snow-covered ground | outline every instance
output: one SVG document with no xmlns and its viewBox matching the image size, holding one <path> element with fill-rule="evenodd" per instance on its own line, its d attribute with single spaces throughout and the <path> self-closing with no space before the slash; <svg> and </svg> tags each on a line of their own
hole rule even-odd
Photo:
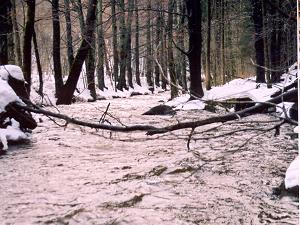
<svg viewBox="0 0 300 225">
<path fill-rule="evenodd" d="M 156 224 L 169 225 L 222 224 L 299 224 L 298 203 L 287 197 L 280 199 L 272 195 L 272 189 L 283 181 L 286 169 L 297 153 L 296 141 L 289 138 L 288 133 L 292 132 L 292 127 L 286 124 L 282 126 L 280 134 L 274 138 L 274 132 L 263 133 L 254 129 L 265 129 L 274 125 L 273 118 L 267 115 L 255 115 L 236 122 L 220 125 L 209 125 L 197 128 L 190 144 L 191 150 L 187 150 L 186 142 L 191 130 L 183 130 L 157 136 L 146 136 L 143 132 L 127 133 L 117 133 L 86 128 L 70 124 L 66 128 L 59 127 L 46 117 L 42 117 L 38 127 L 33 132 L 32 141 L 29 145 L 12 146 L 6 155 L 0 157 L 0 205 L 0 224 L 106 224 L 151 225 Z M 183 121 L 199 120 L 216 115 L 206 111 L 179 111 L 173 116 L 147 116 L 142 114 L 150 108 L 168 100 L 170 92 L 129 98 L 104 100 L 90 103 L 81 102 L 68 106 L 58 106 L 60 112 L 85 121 L 98 122 L 109 103 L 109 113 L 106 118 L 113 124 L 119 124 L 109 114 L 126 124 L 150 124 L 156 126 L 162 126 Z M 246 128 L 250 130 L 222 137 L 222 134 Z M 52 106 L 47 109 L 56 111 Z M 58 123 L 64 125 L 62 121 L 57 120 Z"/>
<path fill-rule="evenodd" d="M 187 151 L 186 142 L 190 131 L 183 130 L 163 135 L 148 137 L 139 132 L 133 134 L 98 131 L 71 125 L 63 129 L 54 124 L 49 118 L 38 116 L 42 121 L 33 133 L 33 143 L 13 148 L 6 156 L 1 156 L 0 171 L 0 189 L 5 191 L 0 192 L 0 217 L 4 224 L 55 224 L 59 223 L 78 224 L 109 224 L 113 223 L 126 224 L 206 224 L 251 224 L 280 223 L 298 224 L 298 204 L 289 199 L 278 200 L 271 194 L 273 188 L 279 185 L 284 178 L 287 165 L 297 156 L 297 144 L 286 135 L 293 129 L 287 125 L 282 126 L 280 134 L 275 138 L 272 132 L 265 133 L 252 128 L 264 129 L 275 124 L 266 121 L 273 119 L 267 115 L 255 115 L 233 124 L 211 125 L 197 128 L 190 143 L 191 151 Z M 182 96 L 168 103 L 169 93 L 158 93 L 128 98 L 132 92 L 148 93 L 147 87 L 116 93 L 111 86 L 108 91 L 97 93 L 108 100 L 86 103 L 90 97 L 84 86 L 82 77 L 78 85 L 79 96 L 83 101 L 70 106 L 57 106 L 60 112 L 82 120 L 98 122 L 106 107 L 110 102 L 108 120 L 114 124 L 122 123 L 130 125 L 138 123 L 159 126 L 206 118 L 214 114 L 205 111 L 191 110 L 204 108 L 204 102 L 200 100 L 188 101 L 187 96 Z M 232 98 L 249 97 L 257 101 L 264 101 L 281 86 L 287 85 L 292 82 L 295 76 L 291 75 L 295 71 L 291 71 L 284 76 L 284 82 L 268 89 L 262 84 L 258 87 L 253 79 L 235 80 L 221 87 L 216 87 L 205 93 L 204 100 L 221 100 Z M 175 116 L 145 116 L 141 113 L 162 102 L 180 109 Z M 287 188 L 299 183 L 297 162 L 293 162 L 287 171 L 285 182 Z M 53 76 L 45 76 L 45 101 L 55 103 Z M 7 86 L 7 77 L 0 78 L 0 91 L 7 94 L 6 102 L 20 101 Z M 11 126 L 0 132 L 1 141 L 5 146 L 5 140 L 19 127 L 14 120 Z M 226 133 L 247 128 L 248 130 L 226 136 Z M 33 91 L 33 101 L 40 101 L 39 96 Z M 37 80 L 34 76 L 34 89 L 38 88 Z M 112 99 L 116 95 L 123 99 Z"/>
</svg>

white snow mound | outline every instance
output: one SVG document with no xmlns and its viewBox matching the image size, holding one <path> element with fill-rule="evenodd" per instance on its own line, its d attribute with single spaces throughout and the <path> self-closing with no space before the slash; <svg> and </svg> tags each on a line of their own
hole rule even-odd
<svg viewBox="0 0 300 225">
<path fill-rule="evenodd" d="M 1 65 L 0 68 L 0 77 L 4 80 L 8 80 L 9 75 L 10 76 L 18 80 L 19 80 L 23 81 L 24 79 L 23 73 L 20 67 L 15 65 Z"/>
<path fill-rule="evenodd" d="M 13 90 L 8 84 L 7 82 L 1 79 L 0 80 L 0 113 L 4 111 L 5 108 L 9 103 L 14 102 L 16 101 L 21 102 L 21 101 L 18 96 L 17 96 Z"/>
<path fill-rule="evenodd" d="M 299 157 L 298 155 L 292 163 L 291 163 L 286 172 L 285 179 L 285 188 L 287 189 L 292 188 L 296 186 L 299 186 Z"/>
</svg>

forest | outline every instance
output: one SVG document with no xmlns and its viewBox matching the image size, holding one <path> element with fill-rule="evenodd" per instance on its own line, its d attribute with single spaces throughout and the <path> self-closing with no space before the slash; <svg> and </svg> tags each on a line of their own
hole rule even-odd
<svg viewBox="0 0 300 225">
<path fill-rule="evenodd" d="M 1 0 L 0 7 L 0 172 L 0 188 L 9 192 L 0 194 L 0 200 L 6 203 L 0 206 L 0 220 L 7 224 L 245 224 L 299 224 L 298 91 L 299 41 L 297 36 L 299 23 L 298 1 L 290 0 L 115 0 Z"/>
</svg>

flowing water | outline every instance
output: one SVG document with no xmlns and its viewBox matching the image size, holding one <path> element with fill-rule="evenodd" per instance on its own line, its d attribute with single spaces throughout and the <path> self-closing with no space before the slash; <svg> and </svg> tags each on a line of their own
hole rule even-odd
<svg viewBox="0 0 300 225">
<path fill-rule="evenodd" d="M 298 224 L 298 204 L 293 198 L 287 197 L 280 198 L 272 194 L 272 189 L 280 185 L 284 178 L 285 169 L 297 153 L 297 142 L 289 137 L 292 127 L 283 125 L 279 136 L 274 137 L 274 130 L 264 133 L 257 130 L 249 130 L 226 136 L 221 135 L 235 129 L 254 128 L 267 128 L 273 124 L 248 123 L 247 121 L 262 121 L 275 120 L 267 116 L 260 115 L 243 119 L 241 123 L 231 123 L 221 126 L 217 124 L 197 128 L 193 136 L 197 141 L 191 140 L 188 151 L 187 140 L 190 131 L 178 131 L 163 135 L 147 136 L 142 132 L 124 134 L 79 127 L 56 120 L 62 127 L 54 123 L 47 117 L 39 116 L 42 121 L 32 135 L 32 143 L 11 147 L 8 153 L 0 158 L 0 224 L 108 224 L 131 224 L 135 225 L 154 224 L 172 225 L 195 224 Z M 110 102 L 109 112 L 122 123 L 129 124 L 139 123 L 160 126 L 183 121 L 205 118 L 213 114 L 205 111 L 178 112 L 176 116 L 143 116 L 142 113 L 169 97 L 165 94 L 148 96 L 136 96 L 129 99 L 117 99 L 101 101 L 94 103 L 80 103 L 69 106 L 59 106 L 60 112 L 84 120 L 98 122 Z M 106 120 L 117 125 L 117 120 L 107 115 Z"/>
</svg>

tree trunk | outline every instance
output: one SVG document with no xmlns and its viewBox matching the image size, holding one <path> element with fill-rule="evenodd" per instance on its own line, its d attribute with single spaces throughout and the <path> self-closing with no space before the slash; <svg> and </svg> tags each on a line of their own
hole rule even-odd
<svg viewBox="0 0 300 225">
<path fill-rule="evenodd" d="M 35 0 L 27 0 L 26 3 L 27 4 L 26 9 L 26 22 L 24 31 L 23 52 L 23 70 L 24 78 L 27 83 L 26 84 L 26 89 L 28 96 L 27 95 L 28 99 L 30 97 L 31 79 L 31 72 L 32 56 L 31 52 L 32 44 L 32 39 L 34 30 L 35 16 Z"/>
<path fill-rule="evenodd" d="M 210 56 L 211 46 L 210 48 L 211 36 L 211 1 L 208 1 L 207 4 L 207 39 L 206 46 L 207 50 L 206 59 L 206 90 L 210 90 L 211 88 L 211 74 L 210 69 L 211 65 Z"/>
<path fill-rule="evenodd" d="M 72 33 L 72 28 L 70 14 L 70 4 L 69 0 L 64 0 L 65 6 L 65 14 L 66 26 L 67 44 L 67 54 L 68 58 L 69 68 L 70 69 L 74 60 L 73 44 Z"/>
<path fill-rule="evenodd" d="M 161 59 L 161 53 L 158 49 L 160 44 L 161 44 L 161 34 L 163 27 L 161 26 L 162 22 L 161 21 L 162 19 L 161 14 L 162 14 L 160 10 L 162 9 L 160 2 L 160 0 L 157 0 L 156 3 L 158 6 L 158 11 L 156 14 L 156 25 L 155 40 L 155 44 L 154 48 L 156 49 L 157 60 Z M 156 63 L 154 68 L 155 80 L 155 84 L 158 88 L 160 85 L 160 70 L 158 65 Z"/>
<path fill-rule="evenodd" d="M 264 1 L 262 1 L 262 17 L 263 25 L 262 30 L 263 34 L 264 52 L 264 64 L 267 68 L 271 69 L 270 63 L 269 52 L 269 47 L 268 34 L 267 27 L 268 29 L 267 11 L 266 2 Z M 267 87 L 270 88 L 272 87 L 271 76 L 271 72 L 267 70 L 266 72 L 265 70 L 266 76 Z"/>
<path fill-rule="evenodd" d="M 60 92 L 57 100 L 57 104 L 71 104 L 73 95 L 82 69 L 82 66 L 87 56 L 89 49 L 91 48 L 90 43 L 91 43 L 93 39 L 93 35 L 95 26 L 96 16 L 97 0 L 89 0 L 87 16 L 84 37 L 85 37 L 82 41 L 75 58 L 73 63 L 69 74 L 68 79 Z"/>
<path fill-rule="evenodd" d="M 42 68 L 40 60 L 40 56 L 37 42 L 36 33 L 34 30 L 33 36 L 33 40 L 35 55 L 38 72 L 39 80 L 39 85 L 38 94 L 43 97 L 43 77 Z"/>
<path fill-rule="evenodd" d="M 102 13 L 102 0 L 99 0 L 98 5 L 98 20 L 97 25 L 98 23 L 97 30 L 97 39 L 98 45 L 97 43 L 98 49 L 98 57 L 97 72 L 98 84 L 98 88 L 103 91 L 104 91 L 105 86 L 104 75 L 104 50 L 105 52 L 104 39 L 103 24 Z"/>
<path fill-rule="evenodd" d="M 127 47 L 126 49 L 127 43 L 125 17 L 125 5 L 124 0 L 120 0 L 119 2 L 120 8 L 120 19 L 119 17 L 120 23 L 120 72 L 117 87 L 117 89 L 123 91 L 123 89 L 127 89 L 126 82 L 126 71 L 127 51 Z"/>
<path fill-rule="evenodd" d="M 220 66 L 221 68 L 222 84 L 225 84 L 226 82 L 226 78 L 225 61 L 225 19 L 224 15 L 225 11 L 225 6 L 224 1 L 226 0 L 221 0 L 221 63 L 220 61 L 221 65 Z"/>
<path fill-rule="evenodd" d="M 150 14 L 151 6 L 151 0 L 147 0 L 147 14 L 146 25 L 147 29 L 146 34 L 146 77 L 149 90 L 151 90 L 153 93 L 154 88 L 153 79 L 152 61 L 151 57 L 152 52 L 151 45 L 151 12 Z"/>
<path fill-rule="evenodd" d="M 135 24 L 136 28 L 135 39 L 135 73 L 136 83 L 140 86 L 141 86 L 140 75 L 140 68 L 139 70 L 140 65 L 139 60 L 140 60 L 139 53 L 139 34 L 140 36 L 139 27 L 139 19 L 138 4 L 138 0 L 135 0 Z"/>
<path fill-rule="evenodd" d="M 174 4 L 174 0 L 169 0 L 168 5 L 168 13 L 169 11 L 168 18 L 168 24 L 167 28 L 168 38 L 168 65 L 170 77 L 171 93 L 171 99 L 172 99 L 178 96 L 177 79 L 175 69 L 175 64 L 173 52 L 173 46 L 172 42 L 173 36 L 173 18 Z"/>
<path fill-rule="evenodd" d="M 127 53 L 127 61 L 126 59 L 127 66 L 126 64 L 127 71 L 127 75 L 128 83 L 129 87 L 134 88 L 133 86 L 132 63 L 132 53 L 131 49 L 132 39 L 132 33 L 131 29 L 132 23 L 132 19 L 134 7 L 134 3 L 133 0 L 128 0 L 128 8 L 127 27 L 127 41 L 126 45 Z"/>
<path fill-rule="evenodd" d="M 261 0 L 251 0 L 252 8 L 252 14 L 251 14 L 254 25 L 255 33 L 255 52 L 256 62 L 259 66 L 256 67 L 256 82 L 259 83 L 264 83 L 266 82 L 265 77 L 265 71 L 263 67 L 265 66 L 264 59 L 265 55 L 264 54 L 264 43 L 262 35 L 263 35 L 263 23 L 262 4 Z"/>
<path fill-rule="evenodd" d="M 10 1 L 11 0 L 5 0 L 1 3 L 0 8 L 0 28 L 1 26 L 0 33 L 0 65 L 4 65 L 8 64 L 8 42 L 9 26 L 9 15 L 11 6 Z"/>
<path fill-rule="evenodd" d="M 115 84 L 115 90 L 117 87 L 117 81 L 119 76 L 118 72 L 119 68 L 119 64 L 118 47 L 117 35 L 118 29 L 117 30 L 116 12 L 116 7 L 115 9 L 116 4 L 116 0 L 111 0 L 111 4 L 112 22 L 112 31 L 113 53 L 113 73 Z"/>
<path fill-rule="evenodd" d="M 19 29 L 16 16 L 16 7 L 15 0 L 12 0 L 12 21 L 13 25 L 14 39 L 14 43 L 16 60 L 16 64 L 20 66 L 22 66 L 22 60 L 20 38 L 19 33 Z"/>
<path fill-rule="evenodd" d="M 204 94 L 202 87 L 201 74 L 201 54 L 202 46 L 201 21 L 202 17 L 201 6 L 201 2 L 197 0 L 186 0 L 188 18 L 189 38 L 189 48 L 188 57 L 190 69 L 190 91 L 191 95 L 190 99 L 201 98 Z"/>
<path fill-rule="evenodd" d="M 87 56 L 86 65 L 86 69 L 87 83 L 87 87 L 89 91 L 93 101 L 96 101 L 96 97 L 95 80 L 95 70 L 96 66 L 95 61 L 95 47 L 96 49 L 95 40 L 95 34 L 93 33 L 91 40 L 90 44 L 89 42 L 90 48 Z"/>
<path fill-rule="evenodd" d="M 60 28 L 59 9 L 59 0 L 52 0 L 52 13 L 53 33 L 53 64 L 54 68 L 55 88 L 55 96 L 57 97 L 60 90 L 63 85 L 62 73 L 61 64 L 60 45 Z"/>
</svg>

